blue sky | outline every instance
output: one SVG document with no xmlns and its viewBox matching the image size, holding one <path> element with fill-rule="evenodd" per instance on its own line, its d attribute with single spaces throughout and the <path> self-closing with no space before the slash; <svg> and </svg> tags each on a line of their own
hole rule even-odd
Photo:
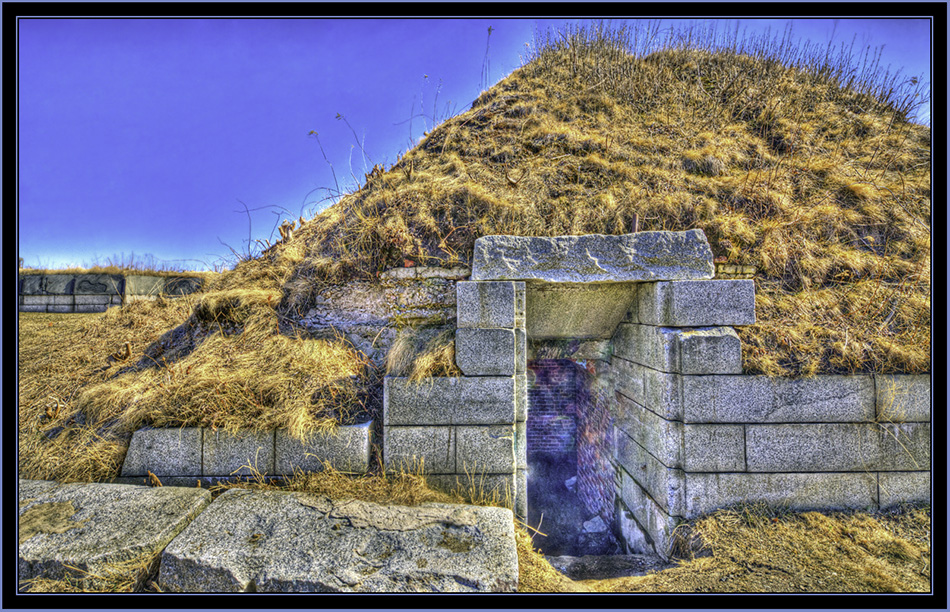
<svg viewBox="0 0 950 612">
<path fill-rule="evenodd" d="M 375 163 L 392 164 L 434 121 L 467 110 L 480 92 L 518 68 L 536 30 L 578 20 L 493 19 L 255 20 L 240 19 L 176 20 L 21 19 L 18 24 L 18 207 L 19 253 L 29 267 L 55 267 L 99 263 L 131 255 L 190 269 L 204 269 L 231 254 L 225 243 L 239 251 L 247 249 L 248 221 L 242 205 L 252 209 L 251 238 L 269 238 L 278 212 L 310 216 L 321 209 L 336 181 L 311 131 L 316 131 L 342 190 L 350 192 Z M 795 19 L 792 34 L 817 44 L 857 41 L 854 48 L 883 46 L 881 65 L 930 80 L 930 24 L 928 20 L 868 19 Z M 782 34 L 788 19 L 742 20 L 740 27 Z M 929 124 L 929 106 L 919 120 Z"/>
</svg>

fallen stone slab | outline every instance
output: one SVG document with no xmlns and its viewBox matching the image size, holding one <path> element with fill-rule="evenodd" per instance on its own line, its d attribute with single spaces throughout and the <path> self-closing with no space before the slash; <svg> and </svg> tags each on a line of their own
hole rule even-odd
<svg viewBox="0 0 950 612">
<path fill-rule="evenodd" d="M 153 488 L 109 483 L 84 483 L 58 484 L 54 482 L 21 479 L 19 483 L 18 560 L 18 579 L 44 578 L 61 579 L 66 575 L 68 565 L 89 573 L 100 572 L 104 566 L 159 553 L 189 522 L 211 502 L 210 492 L 201 489 L 170 487 Z"/>
<path fill-rule="evenodd" d="M 481 237 L 475 240 L 471 280 L 517 280 L 562 283 L 585 283 L 712 279 L 715 271 L 711 249 L 704 233 L 700 229 L 680 232 L 655 231 L 621 235 L 596 235 L 537 237 L 495 235 Z"/>
<path fill-rule="evenodd" d="M 232 489 L 223 494 L 163 550 L 158 583 L 168 592 L 500 592 L 517 590 L 518 569 L 511 511 L 502 508 L 429 503 L 418 507 L 386 506 L 360 501 L 334 501 L 326 497 L 293 492 Z"/>
</svg>

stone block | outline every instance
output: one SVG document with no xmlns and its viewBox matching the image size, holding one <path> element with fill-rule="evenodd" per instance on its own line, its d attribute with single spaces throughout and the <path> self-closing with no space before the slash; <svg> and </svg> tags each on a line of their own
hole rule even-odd
<svg viewBox="0 0 950 612">
<path fill-rule="evenodd" d="M 621 468 L 668 514 L 681 514 L 683 510 L 685 488 L 684 473 L 681 469 L 669 468 L 659 461 L 642 446 L 636 443 L 634 439 L 621 430 L 616 430 L 617 450 L 616 459 Z"/>
<path fill-rule="evenodd" d="M 327 497 L 286 491 L 252 491 L 233 489 L 225 492 L 162 552 L 158 586 L 169 592 L 376 592 L 512 592 L 517 590 L 518 568 L 512 511 L 500 508 L 432 503 L 417 507 L 383 505 L 355 500 L 335 500 Z"/>
<path fill-rule="evenodd" d="M 722 425 L 684 424 L 683 429 L 684 451 L 683 450 L 684 470 L 688 472 L 741 472 L 746 470 L 744 427 L 740 425 Z"/>
<path fill-rule="evenodd" d="M 24 304 L 19 306 L 18 310 L 21 312 L 34 312 L 45 313 L 47 310 L 47 306 L 44 304 L 34 304 L 32 305 L 28 304 Z"/>
<path fill-rule="evenodd" d="M 456 363 L 465 376 L 513 376 L 515 372 L 515 334 L 513 329 L 465 329 L 461 328 L 456 330 L 455 347 Z"/>
<path fill-rule="evenodd" d="M 23 298 L 23 304 L 27 306 L 41 306 L 45 307 L 54 303 L 54 298 L 59 297 L 64 297 L 68 299 L 72 299 L 72 296 L 35 295 L 25 295 Z"/>
<path fill-rule="evenodd" d="M 516 470 L 515 443 L 515 431 L 513 425 L 493 425 L 489 426 L 456 426 L 456 471 L 467 473 L 512 473 Z"/>
<path fill-rule="evenodd" d="M 765 474 L 743 473 L 686 473 L 686 505 L 684 518 L 695 518 L 718 509 L 742 503 L 764 503 L 775 507 L 794 510 L 837 509 L 873 509 L 877 503 L 877 475 L 866 472 L 844 473 L 827 473 L 787 473 Z"/>
<path fill-rule="evenodd" d="M 876 410 L 877 420 L 899 423 L 904 422 L 931 422 L 931 379 L 929 374 L 922 375 L 875 375 L 876 391 Z"/>
<path fill-rule="evenodd" d="M 121 295 L 124 293 L 125 280 L 124 276 L 117 274 L 80 274 L 75 277 L 74 294 L 98 294 Z"/>
<path fill-rule="evenodd" d="M 47 312 L 52 313 L 70 313 L 74 312 L 74 305 L 48 305 L 47 308 Z"/>
<path fill-rule="evenodd" d="M 21 479 L 19 498 L 19 552 L 17 565 L 18 581 L 36 578 L 63 579 L 68 573 L 80 579 L 90 577 L 76 575 L 85 572 L 93 574 L 101 573 L 107 564 L 146 558 L 161 552 L 186 526 L 193 518 L 211 503 L 209 491 L 195 488 L 149 487 L 104 483 L 75 483 L 50 486 L 24 487 Z"/>
<path fill-rule="evenodd" d="M 111 304 L 114 305 L 119 305 L 123 304 L 123 297 L 119 295 L 113 295 L 111 299 Z"/>
<path fill-rule="evenodd" d="M 678 517 L 674 517 L 667 513 L 624 471 L 622 475 L 621 500 L 623 504 L 630 512 L 638 525 L 647 537 L 655 552 L 665 559 L 669 559 L 671 546 L 673 539 L 673 532 L 679 521 Z"/>
<path fill-rule="evenodd" d="M 202 474 L 202 429 L 195 427 L 182 428 L 143 428 L 134 432 L 121 471 L 122 476 L 146 476 L 150 471 L 160 477 L 167 476 L 198 476 Z"/>
<path fill-rule="evenodd" d="M 680 232 L 654 231 L 615 236 L 593 235 L 547 237 L 505 236 L 500 235 L 480 237 L 475 241 L 471 280 L 534 280 L 582 283 L 707 279 L 713 277 L 715 272 L 711 250 L 705 235 L 700 229 Z"/>
<path fill-rule="evenodd" d="M 697 280 L 693 281 L 673 281 L 641 284 L 638 292 L 636 313 L 640 324 L 674 327 L 700 327 L 749 325 L 755 323 L 755 303 L 754 282 L 747 280 Z"/>
<path fill-rule="evenodd" d="M 20 295 L 31 295 L 40 294 L 46 292 L 41 289 L 43 282 L 44 276 L 36 274 L 20 274 L 18 278 L 19 292 Z"/>
<path fill-rule="evenodd" d="M 274 445 L 275 435 L 274 431 L 256 433 L 252 432 L 242 432 L 238 434 L 231 434 L 223 430 L 212 431 L 205 428 L 203 432 L 203 448 L 202 459 L 204 475 L 213 476 L 240 475 L 252 475 L 256 469 L 258 473 L 273 475 L 275 471 L 274 456 Z"/>
<path fill-rule="evenodd" d="M 742 370 L 740 341 L 734 330 L 728 327 L 690 328 L 684 329 L 620 323 L 614 336 L 614 348 L 616 356 L 664 372 L 686 374 L 740 374 Z"/>
<path fill-rule="evenodd" d="M 626 433 L 630 438 L 643 447 L 667 467 L 683 468 L 683 423 L 667 420 L 620 394 L 616 398 L 614 419 L 615 427 Z"/>
<path fill-rule="evenodd" d="M 526 323 L 526 284 L 522 281 L 514 281 L 515 299 L 515 327 L 521 329 L 525 329 Z"/>
<path fill-rule="evenodd" d="M 485 282 L 459 281 L 456 285 L 457 324 L 459 329 L 468 328 L 514 328 L 516 323 L 516 292 L 515 283 L 509 282 Z"/>
<path fill-rule="evenodd" d="M 526 284 L 526 327 L 528 335 L 533 339 L 606 339 L 611 337 L 636 295 L 636 283 L 583 284 L 579 283 L 548 283 L 533 281 Z"/>
<path fill-rule="evenodd" d="M 124 293 L 127 295 L 146 296 L 157 296 L 164 292 L 165 284 L 166 280 L 164 276 L 140 275 L 126 275 L 125 289 Z"/>
<path fill-rule="evenodd" d="M 73 299 L 73 303 L 77 306 L 93 305 L 102 306 L 107 306 L 112 304 L 112 296 L 106 295 L 76 295 L 74 296 L 67 296 Z"/>
<path fill-rule="evenodd" d="M 633 514 L 621 500 L 617 497 L 615 513 L 622 543 L 624 547 L 624 553 L 628 555 L 634 555 L 655 554 L 652 538 L 648 536 L 643 528 L 636 520 Z"/>
<path fill-rule="evenodd" d="M 879 496 L 879 504 L 881 509 L 886 509 L 902 503 L 931 503 L 931 472 L 882 472 L 878 474 Z"/>
<path fill-rule="evenodd" d="M 738 374 L 742 372 L 741 343 L 735 331 L 728 327 L 711 327 L 709 328 L 697 328 L 684 330 L 676 335 L 675 351 L 679 358 L 678 372 L 682 374 Z"/>
<path fill-rule="evenodd" d="M 75 293 L 80 277 L 69 274 L 48 274 L 39 277 L 39 289 L 29 293 L 51 294 L 58 295 L 70 295 Z"/>
<path fill-rule="evenodd" d="M 873 420 L 873 382 L 869 376 L 819 376 L 803 379 L 771 379 L 765 376 L 727 375 L 708 376 L 682 376 L 682 401 L 685 411 L 684 418 L 686 422 L 773 423 L 816 422 L 857 422 Z"/>
<path fill-rule="evenodd" d="M 337 471 L 362 474 L 368 472 L 370 459 L 370 442 L 372 421 L 363 424 L 350 426 L 340 426 L 329 432 L 316 432 L 303 441 L 293 437 L 284 429 L 277 429 L 275 443 L 275 474 L 292 474 L 297 470 L 304 472 L 316 472 L 324 470 L 324 461 Z"/>
<path fill-rule="evenodd" d="M 394 268 L 380 273 L 379 278 L 383 281 L 402 281 L 432 279 L 434 278 L 450 280 L 463 280 L 472 274 L 470 268 L 463 266 L 458 266 L 451 268 L 444 268 L 425 266 L 408 267 Z"/>
<path fill-rule="evenodd" d="M 747 425 L 746 437 L 748 470 L 752 472 L 824 472 L 921 470 L 930 468 L 930 424 L 910 423 L 897 425 L 869 423 L 842 424 L 828 423 L 824 424 L 797 424 Z"/>
<path fill-rule="evenodd" d="M 667 420 L 684 421 L 684 403 L 681 397 L 681 376 L 660 371 L 614 356 L 611 360 L 610 366 L 617 390 L 628 398 L 649 409 Z M 702 379 L 711 377 L 698 377 Z"/>
<path fill-rule="evenodd" d="M 384 462 L 387 468 L 413 472 L 420 469 L 427 474 L 450 474 L 456 472 L 456 437 L 455 428 L 446 426 L 434 427 L 391 426 L 384 429 Z"/>
<path fill-rule="evenodd" d="M 417 383 L 410 382 L 405 378 L 384 378 L 384 425 L 467 425 L 513 423 L 515 419 L 515 377 L 475 377 L 433 378 Z"/>
<path fill-rule="evenodd" d="M 104 312 L 111 306 L 107 305 L 78 305 L 74 307 L 74 312 L 79 313 L 99 313 Z"/>
</svg>

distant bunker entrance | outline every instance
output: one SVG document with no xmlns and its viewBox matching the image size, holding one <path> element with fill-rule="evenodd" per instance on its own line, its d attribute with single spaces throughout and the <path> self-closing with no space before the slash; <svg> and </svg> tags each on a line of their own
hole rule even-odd
<svg viewBox="0 0 950 612">
<path fill-rule="evenodd" d="M 644 283 L 711 279 L 714 271 L 711 250 L 703 232 L 648 232 L 619 236 L 594 235 L 542 238 L 495 236 L 479 239 L 473 263 L 472 281 L 523 281 L 526 307 L 524 319 L 527 402 L 525 434 L 520 441 L 525 451 L 526 468 L 524 475 L 528 524 L 539 529 L 534 541 L 548 556 L 617 554 L 632 551 L 623 542 L 640 541 L 647 537 L 634 521 L 618 521 L 619 483 L 615 482 L 614 397 L 618 383 L 609 365 L 613 338 L 624 320 L 636 322 L 638 290 Z"/>
</svg>

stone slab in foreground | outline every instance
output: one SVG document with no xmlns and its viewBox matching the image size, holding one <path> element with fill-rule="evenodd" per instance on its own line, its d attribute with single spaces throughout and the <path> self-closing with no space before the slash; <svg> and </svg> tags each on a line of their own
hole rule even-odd
<svg viewBox="0 0 950 612">
<path fill-rule="evenodd" d="M 515 280 L 572 283 L 622 282 L 712 279 L 715 272 L 711 249 L 704 233 L 700 229 L 680 232 L 659 231 L 620 235 L 593 235 L 549 237 L 485 236 L 475 240 L 471 280 L 492 280 Z"/>
<path fill-rule="evenodd" d="M 211 502 L 210 492 L 195 488 L 162 487 L 156 488 L 106 483 L 86 483 L 58 484 L 53 482 L 20 479 L 19 483 L 18 558 L 18 580 L 41 577 L 55 579 L 64 578 L 66 564 L 91 573 L 99 572 L 103 566 L 159 553 L 189 522 L 198 513 Z"/>
<path fill-rule="evenodd" d="M 167 591 L 202 592 L 435 592 L 516 591 L 518 570 L 511 511 L 501 508 L 430 503 L 419 507 L 384 506 L 360 501 L 335 502 L 325 497 L 292 492 L 231 489 L 223 494 L 163 551 L 158 582 Z"/>
</svg>

